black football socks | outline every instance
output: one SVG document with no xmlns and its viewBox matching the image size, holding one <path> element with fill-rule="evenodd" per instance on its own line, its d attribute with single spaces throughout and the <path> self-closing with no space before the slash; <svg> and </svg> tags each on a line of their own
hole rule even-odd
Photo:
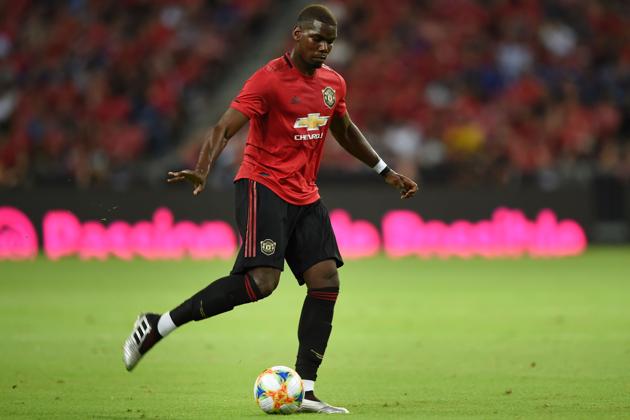
<svg viewBox="0 0 630 420">
<path fill-rule="evenodd" d="M 317 371 L 323 359 L 332 328 L 332 322 L 335 305 L 339 291 L 339 287 L 326 287 L 328 288 L 309 289 L 305 298 L 299 323 L 298 333 L 299 345 L 296 364 L 296 371 L 303 379 L 315 381 L 317 376 Z"/>
<path fill-rule="evenodd" d="M 170 315 L 174 324 L 178 327 L 193 320 L 197 321 L 217 315 L 231 310 L 236 306 L 247 303 L 254 302 L 264 297 L 257 286 L 254 280 L 247 274 L 243 275 L 232 275 L 218 279 L 171 311 Z"/>
</svg>

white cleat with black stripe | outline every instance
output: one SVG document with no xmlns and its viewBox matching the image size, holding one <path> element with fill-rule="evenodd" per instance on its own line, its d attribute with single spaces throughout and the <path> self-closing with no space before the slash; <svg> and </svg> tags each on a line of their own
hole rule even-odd
<svg viewBox="0 0 630 420">
<path fill-rule="evenodd" d="M 157 325 L 160 315 L 150 313 L 140 314 L 136 320 L 132 331 L 130 335 L 123 344 L 123 360 L 128 371 L 130 371 L 135 367 L 142 357 L 149 350 L 162 338 L 158 332 Z"/>
<path fill-rule="evenodd" d="M 312 413 L 335 414 L 349 414 L 349 410 L 345 408 L 332 406 L 324 402 L 305 399 L 303 399 L 302 404 L 297 412 L 304 413 Z"/>
</svg>

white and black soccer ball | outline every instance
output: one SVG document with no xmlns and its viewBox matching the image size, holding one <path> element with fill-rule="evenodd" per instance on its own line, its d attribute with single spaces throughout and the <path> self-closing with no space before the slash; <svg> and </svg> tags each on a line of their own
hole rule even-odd
<svg viewBox="0 0 630 420">
<path fill-rule="evenodd" d="M 296 412 L 301 406 L 304 396 L 304 391 L 301 377 L 291 368 L 284 366 L 274 366 L 263 371 L 257 378 L 254 385 L 254 395 L 257 405 L 265 412 L 271 414 L 290 414 Z"/>
</svg>

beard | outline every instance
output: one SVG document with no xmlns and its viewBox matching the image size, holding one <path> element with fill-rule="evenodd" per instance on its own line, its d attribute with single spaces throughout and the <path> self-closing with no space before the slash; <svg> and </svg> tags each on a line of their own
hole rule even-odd
<svg viewBox="0 0 630 420">
<path fill-rule="evenodd" d="M 324 63 L 324 61 L 322 60 L 312 59 L 311 58 L 310 63 L 313 68 L 321 68 Z"/>
</svg>

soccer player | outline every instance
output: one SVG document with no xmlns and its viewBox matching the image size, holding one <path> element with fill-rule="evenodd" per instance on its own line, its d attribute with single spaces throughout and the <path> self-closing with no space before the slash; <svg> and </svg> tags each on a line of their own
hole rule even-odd
<svg viewBox="0 0 630 420">
<path fill-rule="evenodd" d="M 304 380 L 305 394 L 301 412 L 348 413 L 348 409 L 332 406 L 321 401 L 313 394 L 318 369 L 323 359 L 332 327 L 333 312 L 340 286 L 337 268 L 343 264 L 326 207 L 321 201 L 315 181 L 328 128 L 344 149 L 380 174 L 386 183 L 399 190 L 402 198 L 412 197 L 419 190 L 415 182 L 389 168 L 373 149 L 351 119 L 346 108 L 346 83 L 340 75 L 324 64 L 337 36 L 337 21 L 328 9 L 320 5 L 311 5 L 301 11 L 292 32 L 294 46 L 291 52 L 271 61 L 252 75 L 215 126 L 208 131 L 195 169 L 170 172 L 168 182 L 189 181 L 195 196 L 203 191 L 210 170 L 231 137 L 249 121 L 250 127 L 242 163 L 235 178 L 237 223 L 243 242 L 231 273 L 215 281 L 170 311 L 162 314 L 146 313 L 139 316 L 123 348 L 126 368 L 130 371 L 156 343 L 175 329 L 193 320 L 199 321 L 269 296 L 277 286 L 286 260 L 300 285 L 306 284 L 307 290 L 299 322 L 296 370 Z"/>
</svg>

